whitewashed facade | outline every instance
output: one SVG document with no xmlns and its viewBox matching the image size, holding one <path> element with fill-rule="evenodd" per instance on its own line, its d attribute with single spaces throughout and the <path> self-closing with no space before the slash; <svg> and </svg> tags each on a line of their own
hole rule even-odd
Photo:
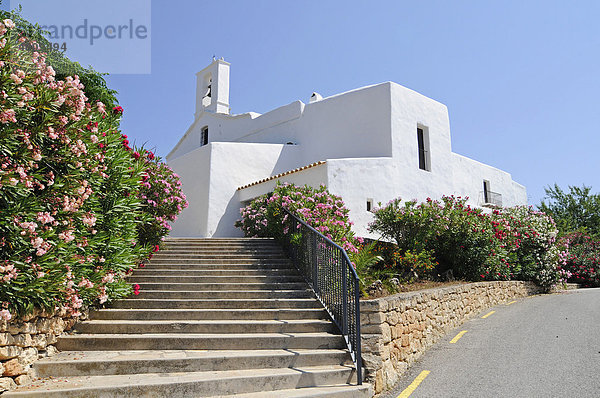
<svg viewBox="0 0 600 398">
<path fill-rule="evenodd" d="M 326 185 L 329 191 L 342 197 L 350 211 L 357 235 L 369 236 L 366 228 L 373 215 L 368 209 L 397 197 L 422 201 L 429 197 L 436 199 L 444 195 L 468 196 L 472 206 L 513 205 L 527 204 L 526 188 L 513 181 L 509 173 L 452 152 L 447 106 L 390 81 L 324 98 L 314 92 L 309 102 L 295 101 L 264 114 L 250 113 L 231 115 L 229 105 L 229 63 L 217 59 L 197 74 L 197 87 L 195 120 L 167 157 L 168 164 L 181 176 L 189 204 L 173 227 L 172 236 L 199 237 L 231 237 L 242 235 L 233 225 L 239 217 L 239 209 L 245 202 L 272 189 L 276 181 L 315 186 Z"/>
</svg>

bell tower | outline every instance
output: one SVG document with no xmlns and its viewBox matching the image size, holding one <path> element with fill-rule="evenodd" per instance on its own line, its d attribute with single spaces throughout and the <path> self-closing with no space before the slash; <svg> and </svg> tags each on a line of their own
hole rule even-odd
<svg viewBox="0 0 600 398">
<path fill-rule="evenodd" d="M 229 76 L 230 64 L 222 59 L 213 59 L 213 62 L 208 66 L 200 71 L 196 75 L 197 81 L 195 118 L 197 118 L 204 112 L 229 114 Z"/>
</svg>

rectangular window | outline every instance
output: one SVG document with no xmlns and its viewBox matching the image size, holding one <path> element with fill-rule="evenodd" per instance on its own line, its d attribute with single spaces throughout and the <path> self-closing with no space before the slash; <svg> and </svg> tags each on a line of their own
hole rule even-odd
<svg viewBox="0 0 600 398">
<path fill-rule="evenodd" d="M 207 145 L 208 143 L 208 127 L 203 127 L 201 133 L 201 146 Z"/>
<path fill-rule="evenodd" d="M 489 181 L 485 180 L 483 182 L 483 189 L 484 203 L 490 203 L 490 185 Z"/>
<path fill-rule="evenodd" d="M 371 212 L 373 209 L 373 199 L 369 198 L 368 198 L 366 202 L 366 208 L 368 212 Z"/>
<path fill-rule="evenodd" d="M 417 130 L 418 154 L 419 160 L 419 169 L 427 171 L 431 171 L 430 161 L 429 140 L 429 136 L 428 132 L 424 128 L 418 127 Z"/>
</svg>

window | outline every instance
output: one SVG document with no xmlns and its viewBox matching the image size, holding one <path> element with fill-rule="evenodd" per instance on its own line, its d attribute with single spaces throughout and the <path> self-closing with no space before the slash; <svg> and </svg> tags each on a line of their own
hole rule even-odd
<svg viewBox="0 0 600 398">
<path fill-rule="evenodd" d="M 490 192 L 491 194 L 490 186 L 490 182 L 486 180 L 484 180 L 483 183 L 483 189 L 484 203 L 491 203 L 491 197 Z"/>
<path fill-rule="evenodd" d="M 202 128 L 201 133 L 201 140 L 200 145 L 203 146 L 208 144 L 208 126 L 206 126 Z"/>
<path fill-rule="evenodd" d="M 427 171 L 431 171 L 430 159 L 429 140 L 429 136 L 428 132 L 426 128 L 418 127 L 417 130 L 418 155 L 419 159 L 419 169 Z"/>
<path fill-rule="evenodd" d="M 366 202 L 366 209 L 369 213 L 370 212 L 373 210 L 373 200 L 372 198 L 368 198 Z"/>
</svg>

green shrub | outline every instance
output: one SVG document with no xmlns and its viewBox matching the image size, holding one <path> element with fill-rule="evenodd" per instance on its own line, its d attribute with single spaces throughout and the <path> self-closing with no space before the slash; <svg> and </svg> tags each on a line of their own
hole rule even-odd
<svg viewBox="0 0 600 398">
<path fill-rule="evenodd" d="M 350 254 L 359 252 L 355 245 L 363 239 L 354 237 L 348 215 L 349 211 L 345 206 L 341 198 L 328 192 L 324 186 L 315 189 L 307 186 L 299 187 L 292 184 L 278 184 L 271 194 L 261 196 L 255 199 L 247 206 L 240 210 L 242 217 L 235 225 L 243 231 L 246 237 L 273 237 L 278 239 L 296 231 L 289 231 L 285 224 L 287 217 L 280 209 L 285 208 L 303 220 L 325 236 L 341 246 Z"/>
<path fill-rule="evenodd" d="M 36 44 L 19 34 L 10 20 L 5 19 L 0 25 L 0 298 L 3 310 L 0 314 L 4 319 L 30 312 L 37 307 L 49 310 L 64 306 L 76 317 L 82 305 L 101 303 L 130 294 L 132 290 L 122 277 L 157 248 L 150 245 L 165 233 L 159 230 L 141 240 L 138 232 L 146 226 L 156 223 L 155 212 L 140 195 L 140 184 L 150 168 L 161 168 L 139 154 L 118 131 L 122 108 L 107 109 L 102 102 L 89 103 L 78 75 L 57 81 L 53 68 L 46 63 L 45 55 L 31 50 Z M 151 189 L 162 189 L 162 182 L 150 181 Z M 170 208 L 161 212 L 163 218 L 169 218 L 174 209 Z M 170 204 L 160 202 L 161 208 Z"/>
<path fill-rule="evenodd" d="M 517 279 L 534 280 L 546 289 L 565 279 L 559 265 L 565 256 L 565 248 L 556 243 L 557 230 L 551 218 L 528 207 L 518 207 L 487 213 L 466 204 L 466 199 L 451 196 L 442 198 L 441 202 L 429 199 L 421 204 L 411 201 L 402 204 L 400 199 L 393 200 L 387 205 L 375 211 L 375 218 L 369 227 L 372 232 L 378 232 L 385 238 L 395 240 L 400 250 L 400 257 L 425 251 L 435 258 L 438 263 L 434 273 L 441 274 L 450 269 L 456 277 L 472 280 L 502 280 Z"/>
<path fill-rule="evenodd" d="M 409 250 L 402 252 L 394 252 L 391 259 L 390 267 L 392 267 L 399 272 L 420 279 L 432 279 L 436 271 L 438 264 L 431 250 L 425 250 L 413 253 Z"/>
<path fill-rule="evenodd" d="M 569 253 L 567 258 L 563 267 L 568 274 L 569 282 L 578 283 L 586 287 L 600 287 L 600 241 L 595 239 L 588 235 L 581 233 L 571 233 L 562 238 L 563 243 L 569 247 Z"/>
<path fill-rule="evenodd" d="M 149 221 L 138 225 L 138 240 L 140 244 L 155 247 L 159 244 L 163 237 L 167 235 L 171 229 L 170 222 L 174 222 L 177 218 L 177 216 L 188 204 L 185 196 L 181 188 L 181 182 L 178 175 L 167 165 L 163 163 L 150 151 L 140 151 L 139 158 L 145 161 L 145 167 L 138 196 L 141 200 L 143 205 L 142 210 L 152 217 Z"/>
</svg>

